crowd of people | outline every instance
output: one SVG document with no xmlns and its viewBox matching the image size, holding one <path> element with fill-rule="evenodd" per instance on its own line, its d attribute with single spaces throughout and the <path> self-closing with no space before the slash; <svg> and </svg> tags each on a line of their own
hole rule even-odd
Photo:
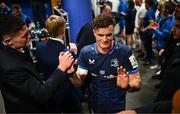
<svg viewBox="0 0 180 114">
<path fill-rule="evenodd" d="M 45 27 L 49 34 L 48 39 L 43 42 L 39 42 L 36 48 L 36 56 L 35 54 L 36 64 L 32 59 L 28 47 L 30 42 L 29 37 L 29 30 L 34 26 L 32 20 L 27 16 L 21 12 L 21 6 L 17 4 L 12 5 L 12 13 L 9 13 L 9 8 L 2 3 L 0 13 L 0 84 L 0 88 L 4 102 L 6 113 L 30 113 L 34 112 L 39 113 L 83 113 L 81 102 L 85 93 L 85 89 L 88 89 L 88 105 L 89 113 L 118 113 L 122 114 L 135 113 L 180 113 L 179 103 L 177 101 L 180 97 L 179 91 L 180 89 L 180 76 L 179 78 L 180 60 L 179 50 L 180 42 L 180 4 L 172 1 L 167 1 L 145 0 L 144 2 L 141 0 L 121 0 L 117 12 L 112 12 L 112 2 L 107 0 L 102 0 L 96 3 L 101 9 L 101 14 L 94 18 L 92 22 L 87 23 L 82 27 L 77 36 L 77 44 L 71 43 L 66 46 L 64 42 L 65 38 L 66 20 L 62 17 L 55 15 L 48 17 L 45 23 Z M 157 50 L 159 59 L 157 65 L 161 72 L 158 76 L 161 80 L 159 91 L 153 103 L 131 110 L 125 110 L 126 96 L 126 92 L 135 92 L 140 90 L 142 81 L 139 66 L 135 56 L 134 52 L 139 52 L 138 59 L 140 58 L 145 66 L 152 65 L 153 55 L 152 42 L 154 42 Z M 114 29 L 118 23 L 120 30 L 115 39 Z M 139 39 L 141 42 L 138 48 L 135 41 Z"/>
<path fill-rule="evenodd" d="M 22 12 L 21 5 L 19 4 L 13 4 L 12 7 L 10 7 L 3 2 L 1 2 L 0 5 L 0 14 L 11 14 L 15 16 L 19 17 L 25 22 L 28 27 L 33 27 L 34 26 L 33 23 L 34 25 L 32 18 L 31 17 L 27 15 Z"/>
</svg>

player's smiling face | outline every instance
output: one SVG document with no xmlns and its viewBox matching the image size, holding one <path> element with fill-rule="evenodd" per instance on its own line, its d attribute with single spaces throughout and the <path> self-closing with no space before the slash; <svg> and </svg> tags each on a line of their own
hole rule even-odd
<svg viewBox="0 0 180 114">
<path fill-rule="evenodd" d="M 105 52 L 109 51 L 112 47 L 113 43 L 113 38 L 114 26 L 113 25 L 109 25 L 109 26 L 105 28 L 101 28 L 94 30 L 94 34 L 96 38 L 96 42 L 97 48 L 100 52 Z"/>
</svg>

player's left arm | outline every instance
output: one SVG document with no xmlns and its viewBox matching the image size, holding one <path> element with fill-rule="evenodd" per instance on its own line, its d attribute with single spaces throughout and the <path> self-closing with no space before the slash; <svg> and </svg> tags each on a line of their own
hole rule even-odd
<svg viewBox="0 0 180 114">
<path fill-rule="evenodd" d="M 130 72 L 129 72 L 124 68 L 121 66 L 117 68 L 117 74 L 118 72 L 117 81 L 117 86 L 123 89 L 125 89 L 129 91 L 130 92 L 132 92 L 140 90 L 141 85 L 141 81 L 140 74 L 138 69 L 135 70 L 131 70 L 133 71 Z M 134 73 L 131 72 L 134 71 L 132 72 Z"/>
<path fill-rule="evenodd" d="M 141 80 L 139 70 L 138 72 L 131 74 L 129 74 L 129 86 L 128 91 L 131 92 L 140 90 L 141 84 Z"/>
<path fill-rule="evenodd" d="M 128 91 L 131 92 L 140 90 L 141 84 L 141 79 L 139 70 L 139 66 L 137 61 L 135 57 L 132 53 L 131 51 L 130 53 L 128 54 L 132 56 L 129 56 L 127 63 L 127 65 L 129 68 L 130 69 L 126 69 L 128 73 L 129 77 L 129 80 L 128 85 L 129 83 Z"/>
</svg>

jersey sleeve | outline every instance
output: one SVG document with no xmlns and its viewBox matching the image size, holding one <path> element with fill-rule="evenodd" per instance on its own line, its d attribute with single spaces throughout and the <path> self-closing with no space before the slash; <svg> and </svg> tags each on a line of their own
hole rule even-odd
<svg viewBox="0 0 180 114">
<path fill-rule="evenodd" d="M 131 51 L 132 50 L 128 49 L 127 56 L 126 55 L 126 60 L 123 67 L 128 71 L 128 74 L 133 74 L 138 72 L 139 70 L 138 66 L 139 68 L 139 66 L 137 61 L 134 55 Z"/>
<path fill-rule="evenodd" d="M 123 13 L 127 14 L 127 11 L 128 9 L 126 1 L 124 0 L 123 2 L 122 0 L 118 9 L 120 14 Z"/>
<path fill-rule="evenodd" d="M 87 61 L 85 57 L 85 53 L 86 53 L 84 48 L 83 48 L 80 53 L 78 59 L 78 70 L 80 70 L 84 72 L 87 72 L 88 70 L 88 65 Z"/>
<path fill-rule="evenodd" d="M 152 11 L 148 11 L 147 16 L 148 20 L 154 20 L 154 12 Z"/>
</svg>

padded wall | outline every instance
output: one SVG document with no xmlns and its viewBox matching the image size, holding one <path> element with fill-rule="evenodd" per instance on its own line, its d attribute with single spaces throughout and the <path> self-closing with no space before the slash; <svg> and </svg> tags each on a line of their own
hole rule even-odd
<svg viewBox="0 0 180 114">
<path fill-rule="evenodd" d="M 70 42 L 76 43 L 76 38 L 77 34 L 82 26 L 86 23 L 90 21 L 92 21 L 92 15 L 91 0 L 62 0 L 62 5 L 63 11 L 64 9 L 67 13 L 68 12 L 70 28 Z"/>
</svg>

